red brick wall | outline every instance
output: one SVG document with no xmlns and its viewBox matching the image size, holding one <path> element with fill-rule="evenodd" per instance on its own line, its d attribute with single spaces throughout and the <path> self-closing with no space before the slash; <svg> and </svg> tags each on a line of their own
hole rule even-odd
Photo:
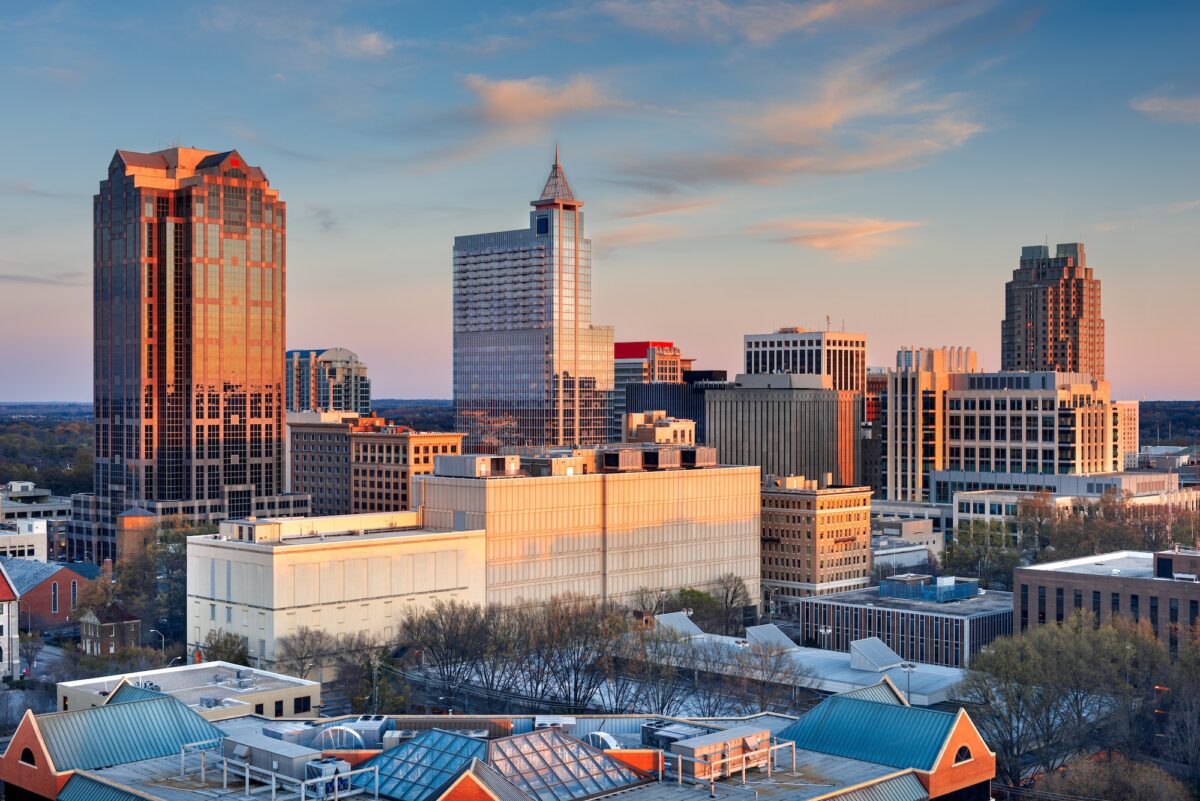
<svg viewBox="0 0 1200 801">
<path fill-rule="evenodd" d="M 25 627 L 31 616 L 34 629 L 46 630 L 66 626 L 77 622 L 80 609 L 71 610 L 71 580 L 78 582 L 78 592 L 82 592 L 89 581 L 68 568 L 63 568 L 39 585 L 31 589 L 22 597 L 20 607 L 20 626 Z M 59 594 L 58 613 L 52 613 L 52 586 L 53 582 L 58 582 Z"/>
<path fill-rule="evenodd" d="M 489 793 L 470 775 L 465 774 L 437 801 L 495 801 L 494 797 Z"/>
</svg>

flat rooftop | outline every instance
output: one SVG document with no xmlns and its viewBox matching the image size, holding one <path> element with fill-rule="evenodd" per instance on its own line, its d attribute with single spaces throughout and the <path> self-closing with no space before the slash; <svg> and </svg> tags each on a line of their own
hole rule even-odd
<svg viewBox="0 0 1200 801">
<path fill-rule="evenodd" d="M 279 690 L 306 687 L 319 688 L 318 682 L 224 662 L 217 661 L 191 664 L 133 673 L 120 674 L 60 683 L 60 687 L 94 694 L 98 697 L 105 697 L 116 688 L 122 678 L 132 684 L 145 686 L 146 682 L 156 686 L 158 691 L 176 698 L 190 707 L 200 709 L 200 699 L 206 697 L 220 698 L 226 704 L 240 702 L 241 697 Z M 238 682 L 239 670 L 246 681 Z"/>
<path fill-rule="evenodd" d="M 802 599 L 804 603 L 820 603 L 843 604 L 932 613 L 965 618 L 1013 610 L 1013 594 L 1008 592 L 988 590 L 965 599 L 942 602 L 886 597 L 880 597 L 880 591 L 878 586 Z"/>
<path fill-rule="evenodd" d="M 1028 566 L 1022 569 L 1096 576 L 1109 576 L 1118 575 L 1123 578 L 1144 578 L 1149 579 L 1154 577 L 1154 553 L 1146 551 L 1120 551 Z"/>
</svg>

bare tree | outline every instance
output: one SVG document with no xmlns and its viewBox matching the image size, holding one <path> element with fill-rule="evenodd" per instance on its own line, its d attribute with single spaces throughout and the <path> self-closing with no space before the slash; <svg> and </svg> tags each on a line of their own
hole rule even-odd
<svg viewBox="0 0 1200 801">
<path fill-rule="evenodd" d="M 742 632 L 742 617 L 745 608 L 751 604 L 747 588 L 743 579 L 732 573 L 726 573 L 717 580 L 715 595 L 721 611 L 722 623 L 722 632 L 725 636 Z"/>
<path fill-rule="evenodd" d="M 276 664 L 281 670 L 302 679 L 306 679 L 314 668 L 321 667 L 334 653 L 335 639 L 324 630 L 301 626 L 292 634 L 279 638 L 276 644 Z"/>
<path fill-rule="evenodd" d="M 618 714 L 635 712 L 641 710 L 649 674 L 650 666 L 647 659 L 647 639 L 652 636 L 652 632 L 642 626 L 616 638 L 600 656 L 598 664 L 604 675 L 604 681 L 600 691 L 600 696 L 607 711 Z"/>
<path fill-rule="evenodd" d="M 691 667 L 691 706 L 696 714 L 705 717 L 718 717 L 737 713 L 741 710 L 744 691 L 744 679 L 735 670 L 735 655 L 732 647 L 722 642 L 705 639 L 689 640 L 685 657 Z"/>
<path fill-rule="evenodd" d="M 656 630 L 646 640 L 647 665 L 644 701 L 650 712 L 662 715 L 677 715 L 684 709 L 691 687 L 687 663 L 691 650 L 687 640 L 670 631 Z"/>
<path fill-rule="evenodd" d="M 440 601 L 425 611 L 414 611 L 405 617 L 400 626 L 402 638 L 420 649 L 426 669 L 430 670 L 436 678 L 442 692 L 451 697 L 455 690 L 468 681 L 482 657 L 486 634 L 483 611 L 479 606 L 464 604 L 456 601 L 446 602 Z"/>
<path fill-rule="evenodd" d="M 549 678 L 552 691 L 570 707 L 576 709 L 585 709 L 591 704 L 605 678 L 605 672 L 597 667 L 600 657 L 616 638 L 628 630 L 627 617 L 607 604 L 575 596 L 565 596 L 540 609 L 547 620 L 542 630 L 552 635 L 548 640 Z"/>
<path fill-rule="evenodd" d="M 19 649 L 21 658 L 25 661 L 28 675 L 33 676 L 33 668 L 37 658 L 44 645 L 40 631 L 33 630 L 19 635 Z"/>
<path fill-rule="evenodd" d="M 222 661 L 240 665 L 246 665 L 248 661 L 248 648 L 247 641 L 242 637 L 222 629 L 213 629 L 207 634 L 202 644 L 201 649 L 205 661 Z"/>
<path fill-rule="evenodd" d="M 780 711 L 784 712 L 793 710 L 796 705 L 798 689 L 810 687 L 813 683 L 813 670 L 795 659 L 794 653 L 788 649 L 752 643 L 749 647 L 740 649 L 736 655 L 735 662 L 737 672 L 742 678 L 749 711 L 757 712 Z"/>
<path fill-rule="evenodd" d="M 337 677 L 332 683 L 333 688 L 348 699 L 353 712 L 403 712 L 409 689 L 399 678 L 387 657 L 387 647 L 366 631 L 345 635 L 337 644 L 334 662 Z"/>
<path fill-rule="evenodd" d="M 484 637 L 479 659 L 473 673 L 480 686 L 490 697 L 503 701 L 516 687 L 520 668 L 521 618 L 512 608 L 498 606 L 487 609 L 484 615 Z"/>
</svg>

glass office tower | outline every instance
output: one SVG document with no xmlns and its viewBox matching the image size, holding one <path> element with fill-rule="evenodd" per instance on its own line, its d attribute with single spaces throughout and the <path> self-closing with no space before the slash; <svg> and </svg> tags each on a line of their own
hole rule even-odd
<svg viewBox="0 0 1200 801">
<path fill-rule="evenodd" d="M 94 492 L 73 497 L 72 557 L 96 560 L 121 557 L 144 546 L 153 521 L 167 516 L 209 522 L 229 517 L 307 513 L 305 500 L 282 496 L 284 415 L 285 206 L 260 169 L 246 164 L 237 153 L 173 148 L 150 154 L 117 150 L 94 201 L 94 369 L 95 469 Z M 133 530 L 128 541 L 121 540 L 125 528 Z"/>
<path fill-rule="evenodd" d="M 533 201 L 528 229 L 456 237 L 454 248 L 454 394 L 457 429 L 467 435 L 465 449 L 477 452 L 494 452 L 506 446 L 591 445 L 608 442 L 613 386 L 613 328 L 591 325 L 591 241 L 584 236 L 583 203 L 574 197 L 556 153 L 551 173 L 538 200 Z"/>
</svg>

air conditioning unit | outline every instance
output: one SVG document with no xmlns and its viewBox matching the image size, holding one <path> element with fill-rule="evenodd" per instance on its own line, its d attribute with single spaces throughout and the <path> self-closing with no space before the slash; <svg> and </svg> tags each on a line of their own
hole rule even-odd
<svg viewBox="0 0 1200 801">
<path fill-rule="evenodd" d="M 219 697 L 206 696 L 200 697 L 200 707 L 208 709 L 222 707 L 222 701 Z"/>
<path fill-rule="evenodd" d="M 254 678 L 249 677 L 247 678 L 239 678 L 237 681 L 237 685 L 238 689 L 246 689 L 253 688 L 256 682 Z"/>
<path fill-rule="evenodd" d="M 332 798 L 338 795 L 346 793 L 350 788 L 350 779 L 346 775 L 352 768 L 347 761 L 332 757 L 327 757 L 320 759 L 312 760 L 305 764 L 305 780 L 324 779 L 309 786 L 310 797 L 319 799 Z"/>
</svg>

